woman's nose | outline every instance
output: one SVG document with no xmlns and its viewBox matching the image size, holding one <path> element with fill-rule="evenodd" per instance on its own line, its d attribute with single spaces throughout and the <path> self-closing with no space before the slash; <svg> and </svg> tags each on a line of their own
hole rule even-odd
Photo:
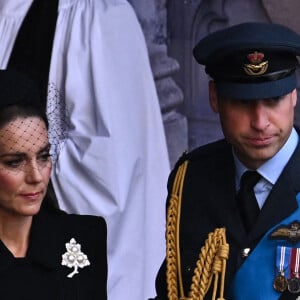
<svg viewBox="0 0 300 300">
<path fill-rule="evenodd" d="M 37 162 L 32 160 L 28 165 L 25 170 L 26 174 L 26 178 L 28 182 L 39 182 L 41 181 L 43 177 L 42 176 L 41 169 Z"/>
</svg>

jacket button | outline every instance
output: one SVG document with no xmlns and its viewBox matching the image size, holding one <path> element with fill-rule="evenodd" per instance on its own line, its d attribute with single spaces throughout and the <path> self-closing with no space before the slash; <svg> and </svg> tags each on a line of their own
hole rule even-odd
<svg viewBox="0 0 300 300">
<path fill-rule="evenodd" d="M 248 256 L 251 250 L 250 248 L 244 248 L 243 250 L 242 248 L 241 255 L 243 258 L 249 257 Z"/>
<path fill-rule="evenodd" d="M 191 272 L 191 267 L 189 266 L 187 266 L 186 269 L 187 272 Z"/>
</svg>

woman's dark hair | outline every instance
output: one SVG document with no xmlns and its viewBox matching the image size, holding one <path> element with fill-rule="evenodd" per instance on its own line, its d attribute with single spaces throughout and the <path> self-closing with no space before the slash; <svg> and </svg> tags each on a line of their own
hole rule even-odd
<svg viewBox="0 0 300 300">
<path fill-rule="evenodd" d="M 48 129 L 47 119 L 45 110 L 40 103 L 42 103 L 40 94 L 39 90 L 35 81 L 34 81 L 25 74 L 18 72 L 14 70 L 0 70 L 0 128 L 9 122 L 19 117 L 32 117 L 32 116 L 41 118 L 45 123 Z"/>
<path fill-rule="evenodd" d="M 6 124 L 20 117 L 20 118 L 35 117 L 39 118 L 44 121 L 45 125 L 48 130 L 48 122 L 47 117 L 45 112 L 42 108 L 37 105 L 34 105 L 30 103 L 18 103 L 16 104 L 11 105 L 1 108 L 0 109 L 0 128 L 4 127 Z"/>
<path fill-rule="evenodd" d="M 48 122 L 45 109 L 42 105 L 43 102 L 38 88 L 35 81 L 34 81 L 24 74 L 13 70 L 9 70 L 0 70 L 0 128 L 4 127 L 8 123 L 18 118 L 37 117 L 44 121 L 44 122 L 48 130 Z M 52 184 L 50 180 L 45 198 L 43 202 L 48 203 L 57 208 L 58 204 Z"/>
<path fill-rule="evenodd" d="M 48 122 L 46 114 L 44 110 L 41 106 L 35 104 L 29 103 L 19 103 L 17 104 L 10 105 L 0 109 L 0 128 L 4 127 L 8 123 L 18 118 L 36 117 L 42 120 L 45 124 L 48 130 Z M 47 192 L 43 201 L 44 203 L 56 208 L 58 207 L 58 203 L 51 180 L 50 180 L 48 185 Z"/>
</svg>

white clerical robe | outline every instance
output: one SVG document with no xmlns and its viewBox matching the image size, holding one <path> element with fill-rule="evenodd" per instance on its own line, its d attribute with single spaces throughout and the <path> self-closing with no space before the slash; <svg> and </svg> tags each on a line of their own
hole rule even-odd
<svg viewBox="0 0 300 300">
<path fill-rule="evenodd" d="M 158 100 L 148 58 L 144 37 L 132 7 L 124 0 L 60 0 L 58 16 L 50 67 L 48 101 L 47 105 L 50 124 L 50 140 L 56 147 L 57 157 L 54 161 L 52 179 L 60 207 L 69 212 L 104 216 L 108 226 L 108 300 L 143 300 L 155 295 L 154 285 L 156 274 L 165 255 L 164 228 L 166 188 L 169 165 L 166 144 Z M 18 31 L 32 0 L 0 0 L 0 68 L 6 67 Z"/>
</svg>

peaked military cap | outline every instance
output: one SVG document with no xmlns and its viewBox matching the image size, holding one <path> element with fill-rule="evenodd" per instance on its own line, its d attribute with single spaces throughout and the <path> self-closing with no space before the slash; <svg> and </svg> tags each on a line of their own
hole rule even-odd
<svg viewBox="0 0 300 300">
<path fill-rule="evenodd" d="M 259 99 L 279 97 L 289 93 L 296 87 L 296 78 L 295 71 L 298 65 L 298 60 L 297 58 L 300 54 L 300 36 L 290 29 L 282 25 L 277 24 L 249 22 L 240 24 L 221 30 L 215 32 L 200 40 L 193 50 L 194 57 L 199 64 L 205 65 L 205 70 L 215 81 L 218 94 L 222 97 L 236 99 Z"/>
<path fill-rule="evenodd" d="M 0 109 L 4 108 L 11 105 L 18 104 L 28 104 L 33 105 L 39 108 L 41 103 L 39 91 L 37 86 L 33 80 L 21 73 L 13 70 L 0 70 Z"/>
</svg>

